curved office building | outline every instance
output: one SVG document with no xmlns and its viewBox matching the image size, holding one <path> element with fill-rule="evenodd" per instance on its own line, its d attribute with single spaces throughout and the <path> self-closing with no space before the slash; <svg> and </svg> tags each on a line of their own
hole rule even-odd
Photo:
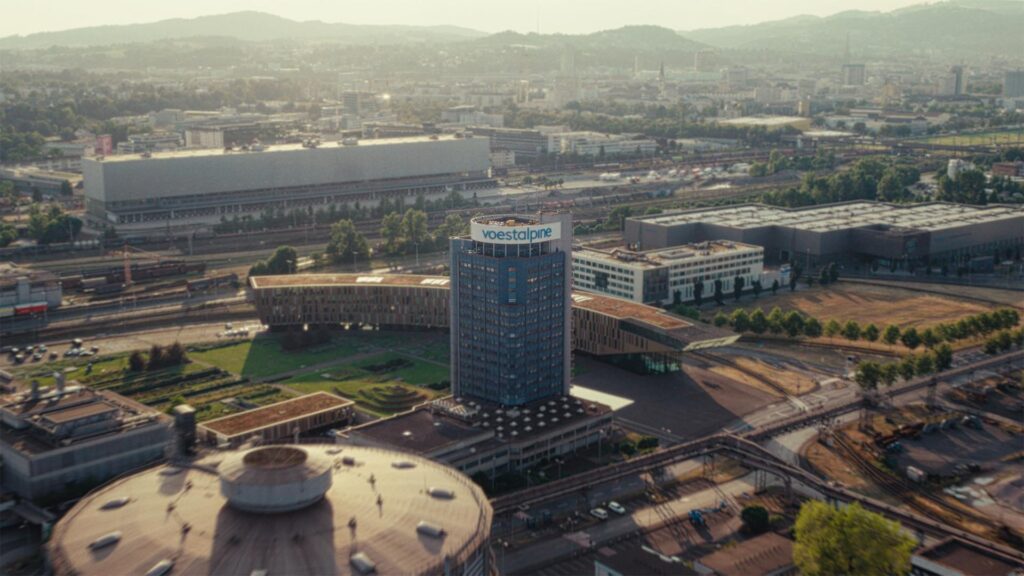
<svg viewBox="0 0 1024 576">
<path fill-rule="evenodd" d="M 570 214 L 542 214 L 535 217 L 518 215 L 477 217 L 472 220 L 470 237 L 453 238 L 450 245 L 451 335 L 453 393 L 457 397 L 468 396 L 508 406 L 520 405 L 555 395 L 569 395 L 571 359 L 571 267 L 572 225 Z"/>
</svg>

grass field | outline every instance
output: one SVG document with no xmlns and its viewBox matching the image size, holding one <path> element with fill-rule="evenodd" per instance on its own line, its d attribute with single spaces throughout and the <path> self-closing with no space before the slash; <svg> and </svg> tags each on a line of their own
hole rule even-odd
<svg viewBox="0 0 1024 576">
<path fill-rule="evenodd" d="M 272 376 L 276 374 L 335 360 L 373 350 L 374 340 L 372 332 L 356 336 L 342 335 L 337 336 L 328 344 L 301 351 L 291 352 L 282 350 L 279 340 L 275 335 L 261 334 L 250 340 L 244 340 L 203 350 L 201 346 L 189 352 L 190 357 L 198 361 L 209 364 L 239 375 L 257 378 Z"/>
<path fill-rule="evenodd" d="M 924 327 L 962 318 L 969 315 L 987 311 L 995 308 L 979 302 L 959 300 L 951 296 L 924 293 L 910 289 L 846 283 L 841 283 L 824 288 L 817 287 L 790 292 L 784 289 L 774 296 L 769 293 L 755 300 L 744 298 L 739 305 L 727 305 L 724 309 L 727 314 L 737 307 L 749 309 L 760 306 L 766 313 L 776 305 L 784 311 L 795 310 L 817 318 L 823 322 L 834 319 L 841 323 L 852 319 L 863 325 L 873 322 L 880 327 L 890 324 L 895 324 L 901 327 Z"/>
<path fill-rule="evenodd" d="M 1020 131 L 987 131 L 978 133 L 938 136 L 921 139 L 920 142 L 939 145 L 973 146 L 996 145 L 1014 145 L 1020 143 L 1024 143 L 1024 132 Z"/>
<path fill-rule="evenodd" d="M 281 383 L 285 388 L 304 393 L 323 391 L 338 394 L 356 401 L 363 409 L 378 415 L 386 415 L 407 410 L 415 405 L 447 393 L 447 389 L 437 390 L 426 387 L 432 384 L 436 386 L 448 381 L 449 371 L 447 366 L 432 363 L 394 352 L 386 352 L 351 363 L 331 367 L 322 372 L 309 373 L 294 377 Z"/>
</svg>

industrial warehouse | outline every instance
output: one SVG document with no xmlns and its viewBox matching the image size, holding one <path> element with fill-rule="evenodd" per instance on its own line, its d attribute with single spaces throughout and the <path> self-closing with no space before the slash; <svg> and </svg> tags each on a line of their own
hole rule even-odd
<svg viewBox="0 0 1024 576">
<path fill-rule="evenodd" d="M 295 144 L 165 152 L 103 157 L 83 160 L 86 212 L 97 224 L 117 226 L 119 230 L 210 224 L 235 217 L 254 216 L 267 210 L 316 209 L 341 204 L 375 206 L 380 200 L 423 195 L 428 197 L 495 187 L 495 181 L 489 177 L 489 145 L 487 139 L 456 136 L 435 136 L 394 139 Z"/>
<path fill-rule="evenodd" d="M 1016 255 L 1024 243 L 1024 208 L 1006 205 L 974 206 L 938 202 L 908 205 L 862 201 L 790 209 L 758 204 L 676 211 L 655 215 L 628 218 L 625 223 L 624 241 L 643 251 L 711 240 L 725 240 L 763 246 L 767 262 L 796 261 L 810 265 L 831 260 L 867 261 L 900 268 L 944 260 L 958 262 L 975 256 Z"/>
</svg>

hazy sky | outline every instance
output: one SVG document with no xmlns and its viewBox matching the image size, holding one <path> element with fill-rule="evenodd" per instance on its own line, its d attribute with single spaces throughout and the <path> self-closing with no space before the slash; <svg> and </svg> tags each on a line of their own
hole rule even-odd
<svg viewBox="0 0 1024 576">
<path fill-rule="evenodd" d="M 123 24 L 246 10 L 264 11 L 293 19 L 362 24 L 453 24 L 491 32 L 505 30 L 536 31 L 539 26 L 541 32 L 583 33 L 631 24 L 657 24 L 680 30 L 754 23 L 802 14 L 826 15 L 850 9 L 887 11 L 907 5 L 923 3 L 923 0 L 533 0 L 97 0 L 0 0 L 0 36 L 108 24 Z"/>
</svg>

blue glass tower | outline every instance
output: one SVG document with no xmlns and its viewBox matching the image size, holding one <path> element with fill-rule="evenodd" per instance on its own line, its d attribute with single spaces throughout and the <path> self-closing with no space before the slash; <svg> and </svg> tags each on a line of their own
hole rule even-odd
<svg viewBox="0 0 1024 576">
<path fill-rule="evenodd" d="M 571 267 L 572 223 L 570 214 L 541 214 L 536 217 L 520 216 L 489 216 L 472 219 L 470 237 L 450 239 L 451 299 L 451 364 L 453 392 L 456 397 L 467 396 L 508 406 L 516 406 L 551 396 L 569 394 L 571 366 Z"/>
</svg>

